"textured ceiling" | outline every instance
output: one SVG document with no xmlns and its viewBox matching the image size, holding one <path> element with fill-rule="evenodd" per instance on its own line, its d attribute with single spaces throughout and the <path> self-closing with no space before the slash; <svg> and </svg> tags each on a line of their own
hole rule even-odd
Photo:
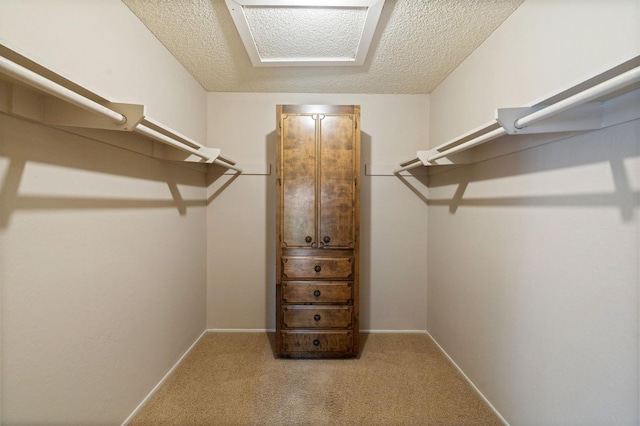
<svg viewBox="0 0 640 426">
<path fill-rule="evenodd" d="M 367 8 L 337 8 L 325 9 L 315 8 L 311 9 L 291 7 L 245 7 L 245 11 L 250 28 L 255 38 L 258 50 L 263 57 L 301 57 L 318 56 L 355 57 L 360 34 L 364 25 L 367 12 Z"/>
<path fill-rule="evenodd" d="M 387 0 L 364 65 L 347 67 L 253 67 L 229 12 L 223 0 L 122 0 L 201 84 L 207 91 L 218 92 L 364 93 L 381 94 L 428 94 L 481 43 L 521 4 L 523 0 Z"/>
</svg>

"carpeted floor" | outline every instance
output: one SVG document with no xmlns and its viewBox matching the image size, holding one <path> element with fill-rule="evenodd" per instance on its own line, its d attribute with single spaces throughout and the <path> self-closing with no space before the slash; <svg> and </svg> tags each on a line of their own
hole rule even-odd
<svg viewBox="0 0 640 426">
<path fill-rule="evenodd" d="M 409 425 L 502 425 L 500 421 L 458 373 L 428 336 L 416 334 L 362 334 L 360 358 L 343 360 L 301 360 L 275 359 L 273 353 L 274 337 L 272 333 L 207 333 L 198 343 L 173 374 L 133 419 L 130 425 Z"/>
</svg>

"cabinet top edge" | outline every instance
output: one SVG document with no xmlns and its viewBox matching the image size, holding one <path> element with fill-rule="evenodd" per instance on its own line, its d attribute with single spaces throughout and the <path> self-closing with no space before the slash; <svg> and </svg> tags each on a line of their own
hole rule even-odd
<svg viewBox="0 0 640 426">
<path fill-rule="evenodd" d="M 359 112 L 360 106 L 358 105 L 277 105 L 278 108 L 281 108 L 282 113 L 303 113 L 301 114 L 312 113 L 324 114 L 341 113 L 341 114 L 348 113 L 353 114 Z"/>
</svg>

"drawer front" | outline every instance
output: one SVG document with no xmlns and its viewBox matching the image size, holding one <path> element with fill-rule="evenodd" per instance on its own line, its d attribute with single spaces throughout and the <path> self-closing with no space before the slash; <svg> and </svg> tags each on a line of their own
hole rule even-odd
<svg viewBox="0 0 640 426">
<path fill-rule="evenodd" d="M 334 282 L 286 282 L 282 283 L 282 303 L 327 303 L 344 304 L 352 302 L 352 297 L 353 282 Z"/>
<path fill-rule="evenodd" d="M 286 306 L 282 308 L 282 316 L 283 326 L 289 328 L 347 328 L 351 326 L 353 310 L 351 306 L 326 306 L 302 305 L 300 306 Z"/>
<path fill-rule="evenodd" d="M 301 352 L 347 352 L 351 351 L 353 346 L 352 337 L 353 335 L 351 331 L 322 332 L 288 331 L 282 331 L 283 350 L 290 353 Z"/>
<path fill-rule="evenodd" d="M 352 277 L 353 271 L 353 257 L 334 258 L 318 257 L 282 257 L 282 273 L 284 279 L 348 279 Z"/>
</svg>

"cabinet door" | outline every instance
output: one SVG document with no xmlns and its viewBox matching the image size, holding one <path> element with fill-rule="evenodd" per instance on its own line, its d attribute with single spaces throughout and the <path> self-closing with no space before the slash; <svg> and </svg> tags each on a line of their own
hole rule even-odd
<svg viewBox="0 0 640 426">
<path fill-rule="evenodd" d="M 350 248 L 354 246 L 354 218 L 355 168 L 356 155 L 355 144 L 355 125 L 353 115 L 326 115 L 320 117 L 320 171 L 319 175 L 320 185 L 320 206 L 319 211 L 320 225 L 319 244 L 327 248 Z"/>
<path fill-rule="evenodd" d="M 311 115 L 284 115 L 282 121 L 281 165 L 282 189 L 281 193 L 283 198 L 280 203 L 282 210 L 281 240 L 283 247 L 317 247 L 316 194 L 316 118 Z"/>
</svg>

